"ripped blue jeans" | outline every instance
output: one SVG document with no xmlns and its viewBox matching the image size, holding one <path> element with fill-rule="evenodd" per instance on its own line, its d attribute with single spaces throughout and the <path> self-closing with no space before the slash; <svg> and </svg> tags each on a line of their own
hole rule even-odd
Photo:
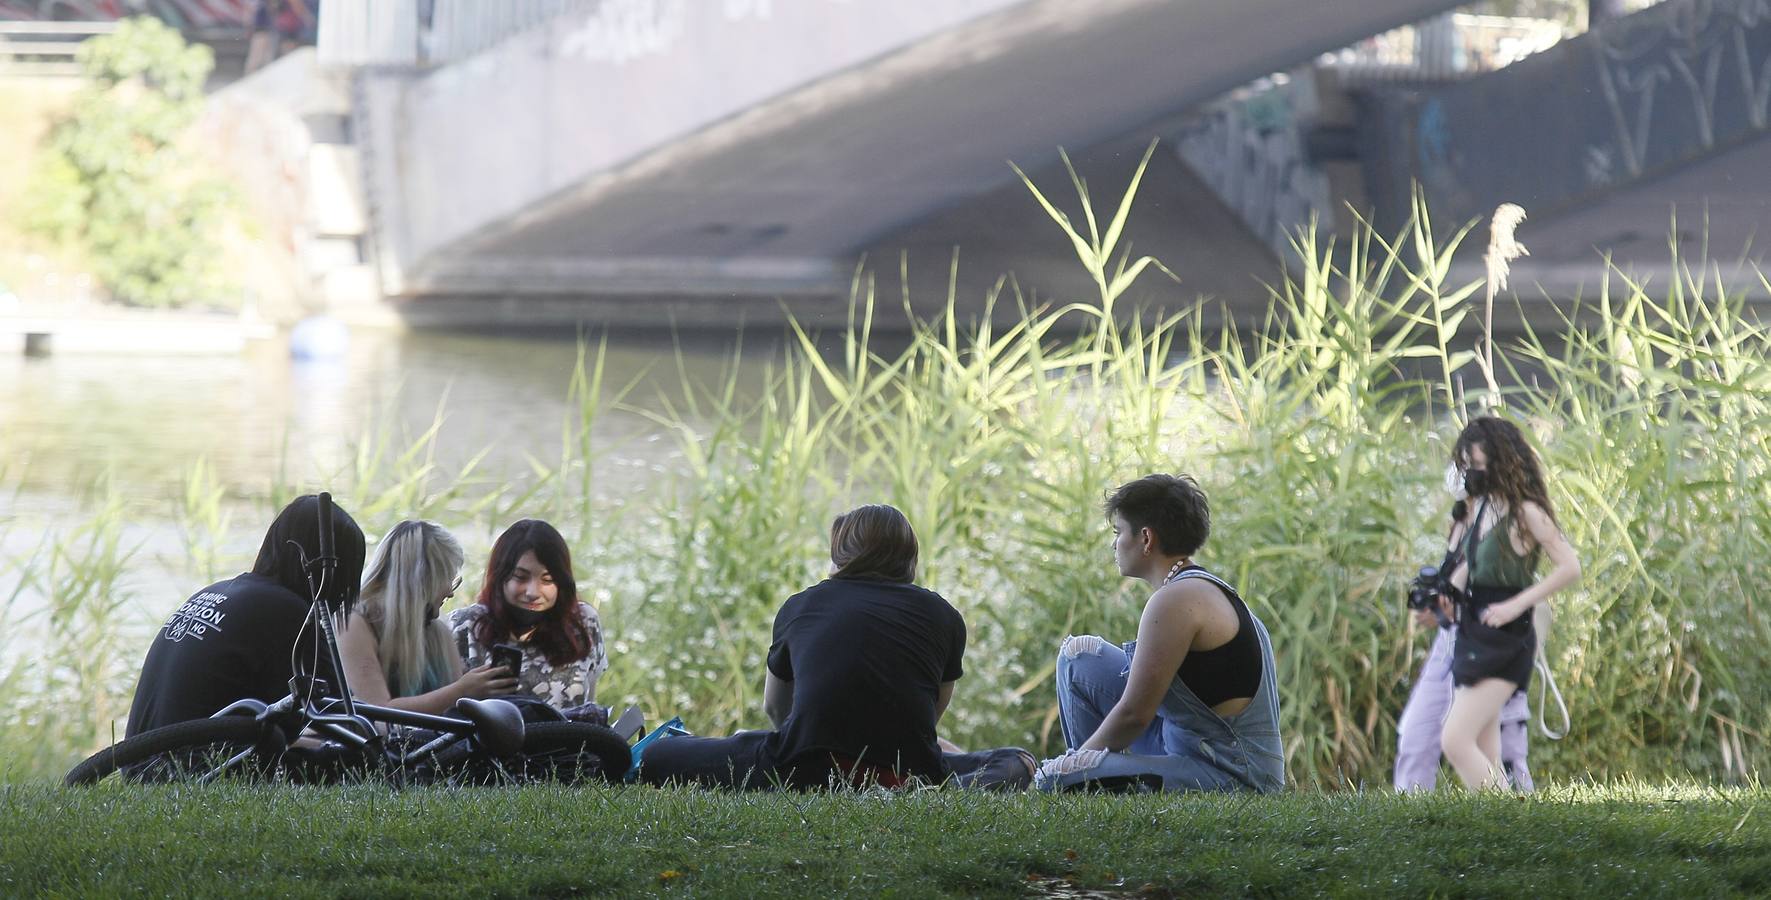
<svg viewBox="0 0 1771 900">
<path fill-rule="evenodd" d="M 1040 777 L 1035 786 L 1043 790 L 1061 790 L 1094 781 L 1125 779 L 1160 780 L 1163 791 L 1231 791 L 1251 788 L 1246 778 L 1232 770 L 1238 767 L 1205 745 L 1197 729 L 1188 726 L 1197 713 L 1174 701 L 1172 690 L 1145 732 L 1122 751 L 1109 752 L 1097 767 L 1054 777 Z M 1067 637 L 1060 647 L 1056 667 L 1059 719 L 1068 748 L 1079 748 L 1095 731 L 1126 690 L 1131 656 L 1125 649 L 1091 635 Z"/>
</svg>

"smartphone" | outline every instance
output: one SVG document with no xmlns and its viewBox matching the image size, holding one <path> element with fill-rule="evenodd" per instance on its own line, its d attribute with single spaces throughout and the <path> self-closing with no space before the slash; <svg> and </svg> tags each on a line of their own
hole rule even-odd
<svg viewBox="0 0 1771 900">
<path fill-rule="evenodd" d="M 494 645 L 491 649 L 490 660 L 493 665 L 505 667 L 512 677 L 520 675 L 523 658 L 523 652 L 519 646 L 509 643 Z"/>
</svg>

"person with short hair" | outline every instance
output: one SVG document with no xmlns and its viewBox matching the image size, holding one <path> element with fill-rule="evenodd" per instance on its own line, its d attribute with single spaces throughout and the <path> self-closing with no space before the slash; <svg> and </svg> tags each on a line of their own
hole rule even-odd
<svg viewBox="0 0 1771 900">
<path fill-rule="evenodd" d="M 838 516 L 831 525 L 831 577 L 789 598 L 777 613 L 766 666 L 763 707 L 775 730 L 742 732 L 725 738 L 678 736 L 650 744 L 641 761 L 640 778 L 649 783 L 685 782 L 717 787 L 764 788 L 779 786 L 807 788 L 874 782 L 890 786 L 912 777 L 934 784 L 953 778 L 960 786 L 1021 787 L 1031 778 L 1033 757 L 1015 747 L 963 753 L 943 753 L 936 731 L 962 673 L 967 631 L 962 615 L 938 594 L 915 584 L 919 548 L 912 526 L 900 511 L 888 505 L 867 505 Z"/>
<path fill-rule="evenodd" d="M 445 714 L 462 698 L 482 699 L 507 694 L 518 687 L 515 674 L 489 664 L 465 671 L 449 626 L 439 620 L 441 608 L 460 586 L 464 553 L 458 541 L 447 530 L 432 522 L 405 520 L 390 530 L 380 543 L 364 574 L 358 608 L 347 616 L 338 636 L 341 657 L 354 696 L 362 702 L 431 714 Z"/>
<path fill-rule="evenodd" d="M 318 659 L 317 676 L 328 681 L 333 691 L 341 690 L 326 653 L 318 651 L 317 629 L 304 629 L 314 598 L 310 577 L 319 571 L 309 564 L 319 557 L 319 503 L 317 495 L 303 495 L 287 505 L 269 527 L 251 571 L 203 588 L 174 611 L 153 639 L 141 670 L 125 732 L 125 737 L 184 721 L 206 718 L 236 701 L 252 698 L 269 704 L 289 694 L 294 658 Z M 322 589 L 322 598 L 333 610 L 349 610 L 357 597 L 365 550 L 364 534 L 342 507 L 332 506 L 332 541 L 338 564 Z"/>
<path fill-rule="evenodd" d="M 1114 530 L 1113 551 L 1119 571 L 1155 587 L 1143 609 L 1136 640 L 1119 647 L 1093 635 L 1067 636 L 1061 644 L 1056 665 L 1059 718 L 1068 752 L 1042 764 L 1035 786 L 1048 791 L 1092 786 L 1180 790 L 1273 792 L 1283 788 L 1285 777 L 1272 646 L 1265 626 L 1231 586 L 1193 561 L 1211 533 L 1208 498 L 1189 475 L 1152 474 L 1123 485 L 1107 497 L 1103 508 Z"/>
<path fill-rule="evenodd" d="M 1452 461 L 1462 476 L 1470 515 L 1454 527 L 1450 541 L 1467 549 L 1449 580 L 1466 595 L 1457 606 L 1451 672 L 1455 692 L 1443 725 L 1440 748 L 1468 789 L 1503 789 L 1508 786 L 1500 746 L 1500 718 L 1511 697 L 1528 686 L 1538 648 L 1532 612 L 1553 594 L 1578 582 L 1582 566 L 1555 518 L 1538 458 L 1517 425 L 1495 416 L 1473 419 L 1462 431 L 1453 449 Z M 1552 570 L 1540 580 L 1534 576 L 1542 557 L 1548 556 Z"/>
</svg>

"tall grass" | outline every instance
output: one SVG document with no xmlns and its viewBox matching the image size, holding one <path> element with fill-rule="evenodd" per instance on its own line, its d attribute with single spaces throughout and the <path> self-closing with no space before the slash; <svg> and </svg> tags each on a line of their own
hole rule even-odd
<svg viewBox="0 0 1771 900">
<path fill-rule="evenodd" d="M 551 517 L 575 543 L 578 584 L 601 611 L 612 646 L 603 702 L 637 701 L 656 719 L 679 713 L 703 734 L 765 725 L 758 695 L 773 613 L 787 596 L 823 576 L 830 517 L 859 502 L 891 502 L 908 513 L 923 543 L 923 582 L 955 602 L 971 626 L 966 673 L 942 731 L 963 744 L 1014 744 L 1054 751 L 1053 653 L 1066 632 L 1131 639 L 1146 589 L 1114 573 L 1100 500 L 1118 482 L 1154 470 L 1193 472 L 1212 496 L 1214 528 L 1201 560 L 1235 581 L 1274 635 L 1289 766 L 1299 784 L 1326 787 L 1387 783 L 1397 715 L 1428 643 L 1400 603 L 1414 569 L 1438 558 L 1449 502 L 1441 483 L 1452 439 L 1470 410 L 1497 408 L 1527 427 L 1548 467 L 1554 505 L 1588 573 L 1583 585 L 1558 597 L 1549 653 L 1575 717 L 1567 739 L 1533 745 L 1534 767 L 1550 779 L 1690 776 L 1732 780 L 1761 770 L 1771 726 L 1771 662 L 1758 585 L 1767 583 L 1771 407 L 1766 334 L 1732 293 L 1689 272 L 1658 295 L 1618 275 L 1601 298 L 1548 334 L 1530 331 L 1494 348 L 1494 380 L 1475 351 L 1484 332 L 1468 316 L 1482 282 L 1452 283 L 1450 261 L 1471 230 L 1436 230 L 1422 205 L 1394 237 L 1363 226 L 1341 243 L 1300 235 L 1297 265 L 1257 327 L 1206 330 L 1194 312 L 1132 309 L 1138 281 L 1173 273 L 1121 247 L 1137 177 L 1108 205 L 1073 175 L 1074 204 L 1027 184 L 1074 245 L 1097 295 L 1033 309 L 1008 278 L 989 293 L 975 322 L 951 287 L 945 311 L 887 350 L 871 336 L 879 299 L 866 272 L 857 273 L 848 327 L 831 336 L 795 329 L 785 354 L 769 356 L 760 387 L 738 377 L 753 360 L 736 351 L 723 377 L 644 396 L 605 368 L 604 346 L 585 344 L 570 378 L 557 458 L 534 456 L 525 477 L 491 480 L 474 461 L 448 472 L 435 463 L 436 428 L 413 436 L 374 432 L 329 485 L 373 535 L 403 516 L 426 515 L 457 529 L 477 561 L 496 529 L 521 514 Z M 594 425 L 611 408 L 643 415 L 672 440 L 682 464 L 657 476 L 645 503 L 604 487 L 611 474 Z M 201 471 L 185 501 L 191 523 L 217 522 Z M 211 565 L 214 525 L 190 528 L 193 570 Z M 260 506 L 266 522 L 280 500 L 313 486 L 280 484 Z M 987 312 L 1007 303 L 1020 313 L 1007 327 Z M 59 735 L 62 757 L 88 748 Z"/>
</svg>

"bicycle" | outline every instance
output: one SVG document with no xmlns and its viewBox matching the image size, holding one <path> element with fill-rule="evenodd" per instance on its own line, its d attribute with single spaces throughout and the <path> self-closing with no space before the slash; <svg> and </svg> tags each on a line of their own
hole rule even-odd
<svg viewBox="0 0 1771 900">
<path fill-rule="evenodd" d="M 95 753 L 68 771 L 66 785 L 92 784 L 112 775 L 143 781 L 189 780 L 204 784 L 228 775 L 249 775 L 303 782 L 377 776 L 396 784 L 478 781 L 574 780 L 589 777 L 618 782 L 632 765 L 628 742 L 609 727 L 579 722 L 526 723 L 517 705 L 499 699 L 457 701 L 453 716 L 426 714 L 353 701 L 338 649 L 331 605 L 323 598 L 338 561 L 332 546 L 332 502 L 324 491 L 319 497 L 320 540 L 316 559 L 300 554 L 313 600 L 292 652 L 296 661 L 289 694 L 274 703 L 242 698 L 207 718 L 182 722 L 142 732 Z M 329 683 L 317 675 L 322 653 L 340 682 L 338 696 L 331 696 Z M 318 636 L 304 668 L 299 648 L 310 626 Z"/>
</svg>

